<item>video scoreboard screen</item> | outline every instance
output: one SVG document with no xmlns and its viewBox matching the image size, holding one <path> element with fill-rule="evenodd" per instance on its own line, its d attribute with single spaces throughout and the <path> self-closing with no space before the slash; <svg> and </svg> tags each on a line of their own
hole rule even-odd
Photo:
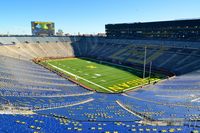
<svg viewBox="0 0 200 133">
<path fill-rule="evenodd" d="M 45 22 L 33 21 L 31 22 L 32 30 L 32 35 L 39 36 L 53 36 L 55 33 L 55 24 L 52 22 Z"/>
</svg>

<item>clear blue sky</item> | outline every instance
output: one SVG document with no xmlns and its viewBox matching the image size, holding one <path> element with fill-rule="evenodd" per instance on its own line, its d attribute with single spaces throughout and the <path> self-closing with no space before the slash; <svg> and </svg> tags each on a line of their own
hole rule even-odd
<svg viewBox="0 0 200 133">
<path fill-rule="evenodd" d="M 55 22 L 56 29 L 62 29 L 66 33 L 92 33 L 105 32 L 105 24 L 110 23 L 142 22 L 147 21 L 169 20 L 189 18 L 200 18 L 200 0 L 2 0 L 0 3 L 0 34 L 4 34 L 8 32 L 11 34 L 31 34 L 31 29 L 30 22 L 35 20 L 36 21 L 51 21 Z"/>
</svg>

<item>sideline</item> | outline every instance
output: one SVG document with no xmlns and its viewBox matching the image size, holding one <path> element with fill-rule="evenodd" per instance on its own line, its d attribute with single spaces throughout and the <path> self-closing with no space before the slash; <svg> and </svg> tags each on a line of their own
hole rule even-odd
<svg viewBox="0 0 200 133">
<path fill-rule="evenodd" d="M 114 92 L 104 87 L 99 85 L 84 78 L 76 75 L 63 69 L 53 65 L 49 63 L 47 64 L 55 68 L 68 74 L 83 80 L 96 86 L 109 92 L 114 93 Z"/>
</svg>

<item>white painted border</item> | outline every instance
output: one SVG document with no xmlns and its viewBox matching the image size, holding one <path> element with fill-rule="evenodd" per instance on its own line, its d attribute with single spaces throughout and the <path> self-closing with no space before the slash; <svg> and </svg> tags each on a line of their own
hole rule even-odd
<svg viewBox="0 0 200 133">
<path fill-rule="evenodd" d="M 114 92 L 104 87 L 99 85 L 84 78 L 76 75 L 63 69 L 53 65 L 49 63 L 47 64 L 57 69 L 66 73 L 75 77 L 79 77 L 78 78 L 83 80 L 98 87 L 112 93 L 114 93 Z"/>
</svg>

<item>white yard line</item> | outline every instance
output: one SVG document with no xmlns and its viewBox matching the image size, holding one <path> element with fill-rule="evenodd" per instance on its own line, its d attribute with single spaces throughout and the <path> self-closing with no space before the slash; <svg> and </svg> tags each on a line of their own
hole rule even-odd
<svg viewBox="0 0 200 133">
<path fill-rule="evenodd" d="M 134 68 L 127 66 L 122 65 L 113 63 L 112 62 L 102 61 L 100 62 L 102 62 L 116 66 L 118 66 L 131 69 L 131 70 L 135 70 L 142 71 L 140 69 Z M 141 86 L 147 85 L 148 83 L 145 84 L 136 86 L 128 88 L 124 90 L 123 91 L 123 92 L 134 89 L 135 88 L 137 88 Z M 155 82 L 160 81 L 162 80 L 159 79 L 154 81 L 153 82 L 157 81 Z M 99 62 L 99 60 L 93 59 L 92 59 L 90 60 L 95 60 L 95 61 Z M 89 58 L 82 58 L 85 59 L 89 59 L 89 60 L 91 59 Z M 164 79 L 163 78 L 163 80 L 164 80 Z M 151 84 L 152 84 L 152 83 L 151 82 Z"/>
<path fill-rule="evenodd" d="M 66 73 L 75 77 L 79 77 L 78 78 L 83 80 L 98 87 L 102 89 L 106 90 L 112 93 L 114 92 L 104 87 L 99 85 L 84 78 L 76 75 L 63 69 L 49 63 L 47 64 L 57 69 Z"/>
</svg>

